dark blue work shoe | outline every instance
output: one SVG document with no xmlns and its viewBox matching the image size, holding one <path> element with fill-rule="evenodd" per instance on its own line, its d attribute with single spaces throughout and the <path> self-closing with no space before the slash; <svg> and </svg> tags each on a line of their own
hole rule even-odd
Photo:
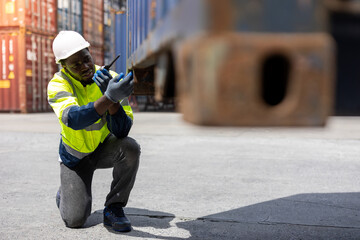
<svg viewBox="0 0 360 240">
<path fill-rule="evenodd" d="M 60 203 L 60 191 L 59 189 L 56 195 L 56 204 L 59 209 Z"/>
<path fill-rule="evenodd" d="M 127 232 L 131 231 L 131 224 L 127 217 L 126 217 L 122 207 L 115 204 L 112 204 L 104 209 L 103 213 L 104 215 L 104 226 L 108 226 L 112 227 L 113 230 L 120 232 Z"/>
</svg>

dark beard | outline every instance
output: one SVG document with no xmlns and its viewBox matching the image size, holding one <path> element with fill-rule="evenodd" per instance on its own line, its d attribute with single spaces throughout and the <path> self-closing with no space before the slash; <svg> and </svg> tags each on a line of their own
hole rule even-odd
<svg viewBox="0 0 360 240">
<path fill-rule="evenodd" d="M 82 87 L 87 87 L 85 86 L 90 85 L 94 83 L 94 82 L 91 78 L 88 82 L 82 81 L 78 81 L 84 86 Z M 78 79 L 76 77 L 72 75 L 70 71 L 68 71 L 65 67 L 65 71 L 69 74 L 75 79 Z"/>
<path fill-rule="evenodd" d="M 90 85 L 94 83 L 94 81 L 85 82 L 81 81 L 80 81 L 84 88 L 85 87 L 88 85 Z"/>
</svg>

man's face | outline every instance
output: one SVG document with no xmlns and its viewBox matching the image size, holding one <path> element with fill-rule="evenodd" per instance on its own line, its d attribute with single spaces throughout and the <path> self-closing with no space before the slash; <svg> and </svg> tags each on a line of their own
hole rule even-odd
<svg viewBox="0 0 360 240">
<path fill-rule="evenodd" d="M 84 49 L 72 55 L 68 58 L 63 61 L 62 65 L 66 72 L 67 72 L 74 78 L 79 81 L 83 83 L 90 83 L 93 81 L 92 78 L 95 72 L 95 66 L 92 58 L 88 49 Z"/>
</svg>

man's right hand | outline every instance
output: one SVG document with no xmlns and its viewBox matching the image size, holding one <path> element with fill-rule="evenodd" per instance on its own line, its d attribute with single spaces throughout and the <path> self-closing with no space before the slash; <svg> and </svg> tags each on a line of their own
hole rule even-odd
<svg viewBox="0 0 360 240">
<path fill-rule="evenodd" d="M 112 78 L 111 74 L 105 69 L 100 69 L 98 70 L 97 70 L 93 77 L 93 81 L 97 84 L 103 94 L 106 90 L 109 82 Z"/>
<path fill-rule="evenodd" d="M 134 87 L 133 75 L 131 71 L 124 79 L 121 79 L 121 74 L 111 79 L 108 84 L 107 88 L 104 94 L 108 99 L 115 103 L 125 98 L 130 96 L 133 91 Z"/>
</svg>

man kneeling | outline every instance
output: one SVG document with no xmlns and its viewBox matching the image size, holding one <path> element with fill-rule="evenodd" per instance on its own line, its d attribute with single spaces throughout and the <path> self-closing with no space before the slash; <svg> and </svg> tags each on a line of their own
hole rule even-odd
<svg viewBox="0 0 360 240">
<path fill-rule="evenodd" d="M 136 141 L 128 136 L 133 122 L 133 113 L 127 98 L 132 94 L 134 84 L 131 72 L 126 76 L 109 71 L 94 64 L 92 57 L 89 51 L 90 44 L 78 33 L 73 31 L 61 31 L 53 41 L 53 50 L 57 63 L 62 65 L 62 69 L 54 75 L 48 85 L 48 100 L 59 120 L 61 128 L 61 137 L 59 151 L 61 185 L 56 196 L 56 202 L 63 220 L 68 228 L 81 227 L 91 213 L 92 197 L 91 186 L 94 170 L 101 168 L 113 168 L 113 180 L 111 184 L 110 191 L 106 197 L 104 213 L 104 226 L 111 226 L 114 230 L 124 232 L 131 231 L 131 224 L 125 215 L 123 209 L 126 205 L 132 188 L 134 184 L 139 164 L 140 147 Z"/>
</svg>

